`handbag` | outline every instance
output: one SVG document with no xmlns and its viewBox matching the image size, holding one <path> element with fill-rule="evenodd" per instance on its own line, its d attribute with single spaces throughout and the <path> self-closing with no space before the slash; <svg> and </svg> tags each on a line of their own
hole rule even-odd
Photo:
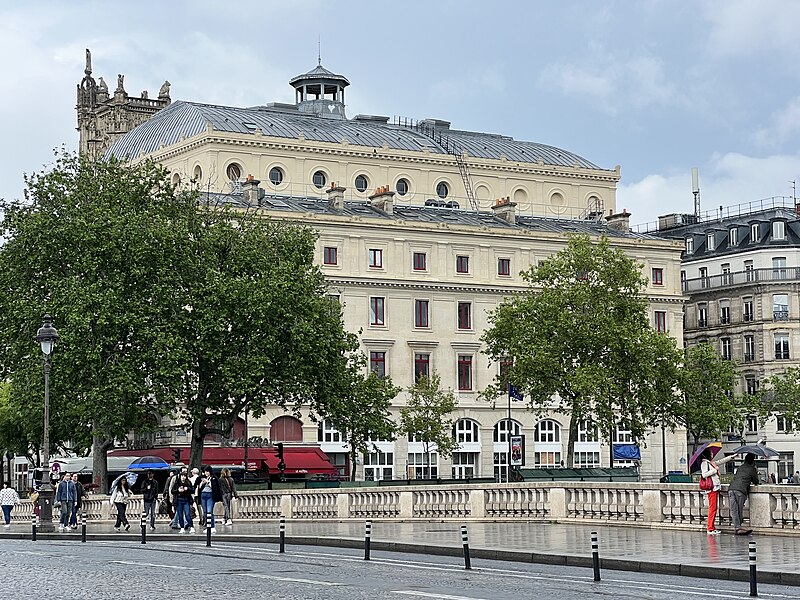
<svg viewBox="0 0 800 600">
<path fill-rule="evenodd" d="M 169 507 L 168 503 L 166 499 L 162 499 L 159 504 L 158 510 L 158 514 L 161 515 L 168 515 L 169 513 Z"/>
<path fill-rule="evenodd" d="M 713 481 L 711 477 L 705 478 L 701 476 L 699 484 L 700 491 L 713 491 L 714 487 Z"/>
</svg>

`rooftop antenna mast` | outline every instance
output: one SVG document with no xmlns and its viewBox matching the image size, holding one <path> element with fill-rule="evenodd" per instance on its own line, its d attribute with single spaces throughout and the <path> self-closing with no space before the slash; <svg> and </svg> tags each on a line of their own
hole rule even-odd
<svg viewBox="0 0 800 600">
<path fill-rule="evenodd" d="M 694 199 L 694 215 L 699 223 L 700 217 L 700 196 L 699 179 L 698 168 L 695 167 L 691 169 L 692 185 L 692 191 Z"/>
<path fill-rule="evenodd" d="M 790 180 L 792 181 L 788 182 L 792 184 L 793 195 L 792 197 L 793 201 L 796 205 L 797 200 L 796 191 L 796 180 Z"/>
<path fill-rule="evenodd" d="M 321 66 L 321 37 L 318 33 L 318 66 Z"/>
</svg>

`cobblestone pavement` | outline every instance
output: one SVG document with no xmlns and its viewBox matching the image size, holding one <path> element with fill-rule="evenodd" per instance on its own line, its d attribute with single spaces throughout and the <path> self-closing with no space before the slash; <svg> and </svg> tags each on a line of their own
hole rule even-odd
<svg viewBox="0 0 800 600">
<path fill-rule="evenodd" d="M 471 549 L 506 550 L 555 556 L 590 557 L 590 532 L 598 531 L 601 557 L 637 561 L 654 565 L 693 565 L 746 571 L 748 567 L 748 545 L 751 540 L 757 543 L 758 571 L 791 574 L 800 579 L 800 534 L 737 536 L 730 534 L 709 537 L 704 531 L 660 528 L 656 529 L 616 526 L 597 526 L 518 522 L 487 523 L 469 522 L 468 527 Z M 404 522 L 373 520 L 372 539 L 376 542 L 390 542 L 437 547 L 461 548 L 460 522 Z M 325 544 L 348 541 L 354 544 L 364 539 L 364 522 L 343 522 L 335 521 L 313 522 L 288 520 L 287 525 L 287 543 L 291 546 L 293 537 L 320 538 L 317 543 Z M 274 544 L 278 534 L 278 520 L 266 522 L 238 522 L 231 526 L 219 526 L 213 541 L 268 542 Z M 130 533 L 115 533 L 110 523 L 90 523 L 87 530 L 90 536 L 115 536 L 121 539 L 140 539 L 139 524 L 133 521 Z M 167 521 L 159 521 L 155 534 L 148 531 L 148 538 L 153 544 L 165 539 L 186 540 L 204 540 L 204 531 L 200 529 L 193 535 L 181 535 L 168 529 Z M 16 523 L 9 529 L 0 529 L 0 539 L 10 533 L 30 536 L 30 524 Z M 65 538 L 80 537 L 79 531 L 54 535 Z M 314 543 L 314 539 L 307 539 L 303 543 Z"/>
<path fill-rule="evenodd" d="M 405 598 L 452 600 L 518 600 L 522 598 L 546 598 L 550 600 L 576 600 L 590 597 L 647 600 L 673 600 L 677 598 L 744 599 L 750 596 L 747 582 L 698 579 L 641 573 L 623 573 L 604 569 L 601 582 L 594 582 L 590 568 L 483 561 L 468 572 L 457 557 L 409 555 L 375 551 L 367 563 L 361 550 L 305 546 L 279 554 L 274 546 L 220 541 L 209 549 L 197 537 L 165 538 L 156 543 L 143 545 L 124 535 L 112 540 L 92 540 L 84 545 L 71 539 L 29 541 L 7 537 L 0 542 L 4 578 L 1 597 L 17 599 L 42 598 L 53 600 L 84 598 L 127 600 L 166 598 L 173 600 L 226 597 L 239 599 L 260 598 L 294 600 L 401 600 Z M 759 597 L 780 600 L 800 599 L 800 588 L 759 584 Z"/>
</svg>

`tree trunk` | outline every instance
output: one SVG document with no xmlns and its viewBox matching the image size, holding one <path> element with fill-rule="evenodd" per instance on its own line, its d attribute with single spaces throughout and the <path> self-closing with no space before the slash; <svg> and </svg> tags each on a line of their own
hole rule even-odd
<svg viewBox="0 0 800 600">
<path fill-rule="evenodd" d="M 356 481 L 356 466 L 357 450 L 351 446 L 350 456 L 351 464 L 350 477 L 350 481 Z"/>
<path fill-rule="evenodd" d="M 191 437 L 191 442 L 189 462 L 189 469 L 197 468 L 201 468 L 205 433 L 204 435 L 203 429 L 205 414 L 203 414 L 200 418 L 195 418 L 192 424 Z"/>
<path fill-rule="evenodd" d="M 578 420 L 571 417 L 570 422 L 566 458 L 564 466 L 567 468 L 574 468 L 574 447 L 577 440 L 578 432 Z M 510 456 L 509 458 L 509 470 L 510 468 Z"/>
<path fill-rule="evenodd" d="M 108 476 L 107 450 L 113 446 L 113 441 L 105 438 L 101 435 L 96 423 L 94 423 L 94 431 L 92 441 L 92 473 L 93 483 L 99 486 L 98 490 L 100 494 L 107 494 L 109 485 Z"/>
</svg>

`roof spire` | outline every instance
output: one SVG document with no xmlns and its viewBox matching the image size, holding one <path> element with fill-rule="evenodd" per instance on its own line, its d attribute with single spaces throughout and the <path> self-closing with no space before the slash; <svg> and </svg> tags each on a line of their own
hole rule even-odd
<svg viewBox="0 0 800 600">
<path fill-rule="evenodd" d="M 86 60 L 85 73 L 86 77 L 91 76 L 92 72 L 91 57 L 91 53 L 89 49 L 87 48 L 85 52 L 86 52 Z"/>
<path fill-rule="evenodd" d="M 321 37 L 318 33 L 318 66 L 321 66 Z"/>
</svg>

